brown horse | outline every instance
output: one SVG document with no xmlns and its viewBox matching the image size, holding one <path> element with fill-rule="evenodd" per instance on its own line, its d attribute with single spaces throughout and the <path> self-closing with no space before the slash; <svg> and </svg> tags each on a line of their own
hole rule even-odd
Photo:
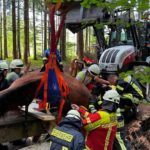
<svg viewBox="0 0 150 150">
<path fill-rule="evenodd" d="M 17 108 L 19 106 L 25 105 L 29 105 L 31 103 L 35 96 L 36 91 L 42 77 L 43 73 L 37 71 L 35 72 L 29 73 L 21 78 L 15 81 L 9 88 L 5 90 L 0 92 L 0 115 L 4 115 L 7 111 Z M 70 103 L 75 103 L 79 105 L 83 105 L 83 106 L 87 107 L 89 98 L 91 97 L 91 95 L 86 87 L 81 83 L 74 78 L 69 75 L 65 73 L 63 75 L 65 80 L 68 85 L 70 91 L 68 96 L 67 99 Z"/>
</svg>

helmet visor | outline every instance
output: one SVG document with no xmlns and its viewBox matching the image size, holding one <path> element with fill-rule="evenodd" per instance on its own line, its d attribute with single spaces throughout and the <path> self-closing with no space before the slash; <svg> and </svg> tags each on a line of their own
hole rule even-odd
<svg viewBox="0 0 150 150">
<path fill-rule="evenodd" d="M 23 67 L 23 64 L 19 64 L 21 65 L 16 65 L 16 67 L 21 68 Z"/>
</svg>

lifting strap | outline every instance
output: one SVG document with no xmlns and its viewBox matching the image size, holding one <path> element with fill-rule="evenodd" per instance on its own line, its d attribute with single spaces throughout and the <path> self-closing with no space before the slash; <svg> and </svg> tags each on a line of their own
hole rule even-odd
<svg viewBox="0 0 150 150">
<path fill-rule="evenodd" d="M 48 63 L 46 65 L 46 69 L 37 90 L 37 96 L 39 91 L 42 90 L 44 104 L 43 105 L 45 109 L 47 106 L 47 102 L 51 103 L 53 103 L 55 99 L 57 105 L 59 101 L 64 98 L 69 94 L 69 89 L 62 75 L 62 73 L 57 65 L 56 60 L 56 52 L 57 46 L 59 39 L 61 31 L 63 27 L 66 15 L 64 13 L 63 16 L 62 16 L 59 28 L 57 32 L 55 32 L 55 17 L 54 19 L 55 12 L 60 6 L 61 0 L 58 0 L 58 1 L 57 5 L 51 5 L 49 6 L 50 10 L 49 18 L 51 27 L 51 40 L 50 47 L 51 51 L 48 59 Z"/>
</svg>

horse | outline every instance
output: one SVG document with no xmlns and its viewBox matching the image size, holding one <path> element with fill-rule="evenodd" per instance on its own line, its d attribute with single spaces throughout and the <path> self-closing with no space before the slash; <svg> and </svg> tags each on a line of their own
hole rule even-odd
<svg viewBox="0 0 150 150">
<path fill-rule="evenodd" d="M 35 97 L 35 94 L 37 90 L 37 88 L 40 83 L 43 73 L 38 71 L 33 71 L 35 72 L 31 72 L 13 82 L 11 86 L 8 88 L 0 92 L 0 116 L 3 116 L 7 111 L 16 109 L 18 106 L 22 106 L 24 105 L 28 106 L 32 101 Z M 90 99 L 91 95 L 87 88 L 81 83 L 77 80 L 68 74 L 67 73 L 63 73 L 63 76 L 69 88 L 69 93 L 65 100 L 65 101 L 69 101 L 70 104 L 73 103 L 87 107 L 88 105 L 89 97 Z M 63 109 L 67 109 L 67 106 L 66 108 Z"/>
</svg>

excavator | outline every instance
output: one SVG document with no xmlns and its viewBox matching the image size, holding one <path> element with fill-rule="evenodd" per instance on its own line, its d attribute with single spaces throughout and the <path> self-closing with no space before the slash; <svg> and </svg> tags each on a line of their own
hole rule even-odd
<svg viewBox="0 0 150 150">
<path fill-rule="evenodd" d="M 100 67 L 103 71 L 110 72 L 115 72 L 128 70 L 133 68 L 133 66 L 140 65 L 148 66 L 148 62 L 146 62 L 147 57 L 150 56 L 149 43 L 149 37 L 148 39 L 149 33 L 149 22 L 141 22 L 142 27 L 136 25 L 136 22 L 130 19 L 128 20 L 129 24 L 127 27 L 121 25 L 117 26 L 115 25 L 111 25 L 110 29 L 109 38 L 108 48 L 103 52 L 100 58 L 99 63 Z"/>
<path fill-rule="evenodd" d="M 100 49 L 99 51 L 101 52 L 99 60 L 99 65 L 102 73 L 116 72 L 128 70 L 133 68 L 133 66 L 138 65 L 149 65 L 147 60 L 147 63 L 146 61 L 148 56 L 150 56 L 149 43 L 150 43 L 149 39 L 150 31 L 150 23 L 148 19 L 143 20 L 141 21 L 137 21 L 132 17 L 133 15 L 131 11 L 132 10 L 126 10 L 116 9 L 112 12 L 111 13 L 105 9 L 104 8 L 96 7 L 92 6 L 91 8 L 84 8 L 79 5 L 75 5 L 77 6 L 73 8 L 67 13 L 66 22 L 66 27 L 74 33 L 75 33 L 87 27 L 88 26 L 93 26 L 95 33 Z M 103 27 L 107 27 L 107 29 L 97 27 L 98 24 L 103 24 Z M 109 39 L 106 43 L 106 41 L 105 36 L 106 32 Z M 136 25 L 140 22 L 140 26 Z"/>
</svg>

